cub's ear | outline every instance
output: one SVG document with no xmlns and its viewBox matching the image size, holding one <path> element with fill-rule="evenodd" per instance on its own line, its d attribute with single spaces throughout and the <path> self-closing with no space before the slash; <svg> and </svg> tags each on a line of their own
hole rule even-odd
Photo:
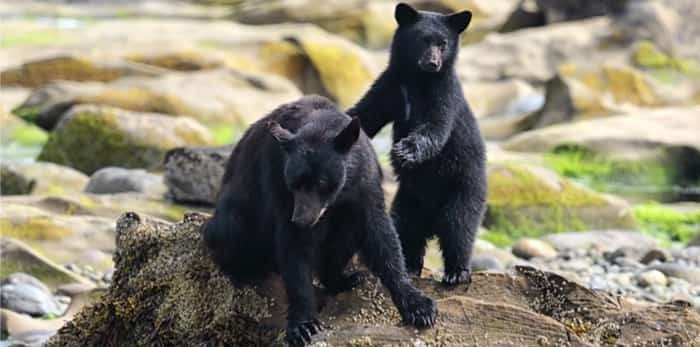
<svg viewBox="0 0 700 347">
<path fill-rule="evenodd" d="M 334 141 L 334 145 L 337 150 L 342 153 L 348 152 L 352 146 L 357 140 L 359 136 L 361 128 L 359 118 L 353 117 L 351 122 L 335 137 Z"/>
<path fill-rule="evenodd" d="M 281 144 L 285 144 L 290 142 L 294 137 L 294 136 L 291 132 L 284 128 L 276 121 L 270 121 L 266 123 L 270 133 L 275 139 L 275 140 Z"/>
<path fill-rule="evenodd" d="M 448 24 L 452 29 L 458 33 L 462 33 L 466 29 L 470 23 L 472 18 L 472 13 L 469 11 L 463 11 L 461 12 L 455 13 L 447 16 L 447 20 Z"/>
<path fill-rule="evenodd" d="M 404 3 L 399 3 L 395 8 L 395 19 L 399 25 L 407 25 L 412 23 L 417 20 L 419 15 L 417 11 L 409 5 Z"/>
</svg>

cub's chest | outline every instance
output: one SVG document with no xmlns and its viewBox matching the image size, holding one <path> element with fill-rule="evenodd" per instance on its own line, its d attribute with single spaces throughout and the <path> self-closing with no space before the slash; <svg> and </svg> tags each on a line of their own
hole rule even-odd
<svg viewBox="0 0 700 347">
<path fill-rule="evenodd" d="M 406 127 L 412 127 L 420 124 L 425 121 L 425 114 L 430 110 L 430 103 L 429 98 L 424 91 L 412 89 L 410 89 L 404 85 L 399 85 L 399 102 L 400 106 L 396 115 L 395 116 L 395 126 Z"/>
</svg>

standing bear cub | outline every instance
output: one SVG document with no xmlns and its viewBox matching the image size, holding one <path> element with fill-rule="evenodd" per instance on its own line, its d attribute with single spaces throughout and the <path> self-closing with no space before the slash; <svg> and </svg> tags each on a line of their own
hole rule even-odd
<svg viewBox="0 0 700 347">
<path fill-rule="evenodd" d="M 298 101 L 281 106 L 251 126 L 235 147 L 228 162 L 214 215 L 205 226 L 204 237 L 216 263 L 234 281 L 250 279 L 274 272 L 280 273 L 285 286 L 289 304 L 286 340 L 290 345 L 304 345 L 322 328 L 315 316 L 313 276 L 317 271 L 321 283 L 331 292 L 335 293 L 351 289 L 357 283 L 358 275 L 346 272 L 346 267 L 354 254 L 359 252 L 367 266 L 387 288 L 404 321 L 419 327 L 433 325 L 436 315 L 436 303 L 412 286 L 406 273 L 399 239 L 385 209 L 381 170 L 373 150 L 357 119 L 352 119 L 334 106 L 330 100 L 319 96 L 307 96 Z"/>
<path fill-rule="evenodd" d="M 359 118 L 366 134 L 372 138 L 389 122 L 393 122 L 393 146 L 391 152 L 391 161 L 398 178 L 399 186 L 392 208 L 392 216 L 401 241 L 409 274 L 421 274 L 427 239 L 437 234 L 444 259 L 444 284 L 471 283 L 470 265 L 473 242 L 484 214 L 486 197 L 485 148 L 475 119 L 464 97 L 454 66 L 459 46 L 459 36 L 467 27 L 471 19 L 471 13 L 467 11 L 446 15 L 416 10 L 405 4 L 399 4 L 394 11 L 398 26 L 393 39 L 388 67 L 359 102 L 347 113 Z"/>
</svg>

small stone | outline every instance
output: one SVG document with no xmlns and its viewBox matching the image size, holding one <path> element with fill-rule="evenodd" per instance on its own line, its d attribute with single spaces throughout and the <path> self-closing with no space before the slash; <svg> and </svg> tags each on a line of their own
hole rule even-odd
<svg viewBox="0 0 700 347">
<path fill-rule="evenodd" d="M 691 283 L 696 284 L 700 284 L 700 269 L 692 266 L 673 263 L 662 263 L 658 264 L 647 267 L 653 270 L 657 270 L 663 273 L 667 276 L 672 277 L 683 279 Z"/>
<path fill-rule="evenodd" d="M 538 258 L 553 258 L 557 256 L 557 252 L 552 245 L 546 242 L 540 240 L 534 239 L 529 239 L 525 238 L 520 240 L 513 246 L 512 253 L 518 257 L 525 259 Z"/>
<path fill-rule="evenodd" d="M 661 249 L 651 249 L 640 259 L 640 263 L 647 265 L 655 261 L 661 262 L 665 262 L 671 259 L 671 255 L 668 251 Z"/>
<path fill-rule="evenodd" d="M 497 258 L 489 256 L 483 256 L 477 255 L 472 258 L 471 265 L 472 272 L 494 270 L 498 271 L 503 270 L 503 266 Z"/>
<path fill-rule="evenodd" d="M 656 270 L 651 270 L 640 273 L 637 277 L 637 280 L 640 286 L 644 287 L 657 286 L 665 286 L 668 284 L 668 280 L 666 276 L 663 272 Z"/>
</svg>

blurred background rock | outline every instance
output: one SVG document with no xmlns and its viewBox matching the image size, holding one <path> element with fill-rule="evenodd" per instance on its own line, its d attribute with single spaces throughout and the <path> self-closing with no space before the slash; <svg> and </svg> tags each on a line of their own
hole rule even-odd
<svg viewBox="0 0 700 347">
<path fill-rule="evenodd" d="M 0 5 L 0 160 L 1 174 L 0 226 L 3 242 L 1 279 L 20 277 L 21 285 L 38 288 L 18 294 L 16 282 L 3 293 L 2 309 L 44 318 L 67 320 L 70 301 L 109 286 L 113 270 L 114 219 L 126 210 L 178 222 L 186 209 L 209 211 L 228 151 L 248 125 L 280 104 L 310 93 L 325 94 L 344 108 L 352 106 L 386 64 L 394 22 L 392 1 L 342 0 L 253 1 L 5 0 Z M 409 0 L 420 9 L 447 12 L 470 8 L 475 18 L 463 38 L 457 71 L 489 147 L 489 206 L 474 264 L 481 270 L 501 270 L 522 262 L 570 275 L 584 285 L 653 302 L 665 302 L 680 294 L 700 305 L 700 286 L 694 272 L 700 261 L 700 1 L 691 0 Z M 53 330 L 61 325 L 29 317 L 19 325 L 2 323 L 4 337 L 28 336 L 41 341 L 52 334 L 25 334 Z M 386 129 L 374 141 L 387 175 L 385 186 L 388 200 L 396 189 L 387 160 L 390 129 Z M 439 277 L 442 264 L 432 245 L 426 268 Z M 35 277 L 39 282 L 15 274 L 23 272 Z"/>
</svg>

